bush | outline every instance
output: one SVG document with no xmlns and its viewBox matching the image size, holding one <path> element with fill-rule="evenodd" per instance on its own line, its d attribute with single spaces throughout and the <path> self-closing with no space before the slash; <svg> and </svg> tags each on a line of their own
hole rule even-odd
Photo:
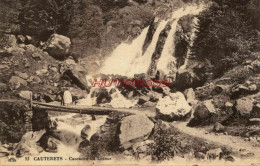
<svg viewBox="0 0 260 166">
<path fill-rule="evenodd" d="M 0 138 L 1 142 L 5 143 L 10 142 L 19 142 L 25 132 L 24 123 L 24 113 L 26 110 L 25 104 L 27 104 L 23 102 L 19 102 L 15 103 L 14 102 L 10 103 L 0 102 Z"/>
</svg>

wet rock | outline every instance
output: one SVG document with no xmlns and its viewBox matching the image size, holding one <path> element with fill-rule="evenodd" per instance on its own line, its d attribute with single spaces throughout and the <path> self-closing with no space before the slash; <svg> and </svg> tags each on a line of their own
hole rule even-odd
<svg viewBox="0 0 260 166">
<path fill-rule="evenodd" d="M 18 95 L 22 98 L 29 100 L 30 100 L 31 96 L 32 96 L 32 92 L 30 91 L 20 91 Z"/>
<path fill-rule="evenodd" d="M 17 76 L 12 76 L 10 80 L 9 81 L 9 85 L 10 89 L 15 90 L 13 89 L 17 89 L 21 86 L 27 86 L 27 81 Z"/>
<path fill-rule="evenodd" d="M 120 143 L 122 146 L 132 140 L 149 135 L 152 130 L 154 126 L 154 124 L 150 119 L 143 115 L 130 115 L 132 116 L 128 116 L 122 119 L 120 129 L 120 133 L 119 137 Z"/>
<path fill-rule="evenodd" d="M 196 98 L 194 90 L 191 88 L 187 89 L 184 91 L 184 96 L 185 96 L 188 103 L 192 102 L 192 101 L 196 100 Z"/>
<path fill-rule="evenodd" d="M 80 152 L 84 152 L 86 148 L 90 145 L 90 142 L 87 140 L 82 141 L 79 145 L 78 150 Z"/>
<path fill-rule="evenodd" d="M 85 140 L 86 139 L 88 139 L 91 129 L 91 126 L 90 125 L 86 125 L 81 131 L 81 138 Z"/>
<path fill-rule="evenodd" d="M 50 36 L 50 37 L 47 41 L 45 45 L 46 45 L 45 48 L 48 53 L 55 58 L 59 59 L 63 59 L 66 54 L 68 53 L 71 43 L 70 39 L 67 37 L 62 35 L 54 34 Z"/>
<path fill-rule="evenodd" d="M 226 127 L 221 124 L 217 122 L 214 124 L 213 131 L 217 132 L 221 132 L 225 131 L 226 128 L 224 128 Z"/>
<path fill-rule="evenodd" d="M 160 98 L 159 101 L 156 106 L 156 111 L 159 118 L 166 121 L 183 120 L 187 119 L 190 116 L 191 112 L 191 108 L 189 104 L 187 102 L 183 94 L 179 92 L 175 93 L 170 94 L 170 96 L 165 96 L 164 98 Z"/>
<path fill-rule="evenodd" d="M 207 159 L 213 160 L 219 158 L 222 152 L 221 148 L 215 148 L 217 149 L 212 149 L 206 152 L 208 153 L 206 153 Z"/>
<path fill-rule="evenodd" d="M 41 138 L 40 143 L 41 147 L 42 146 L 45 151 L 53 153 L 57 153 L 59 141 L 51 136 L 47 135 L 45 135 Z"/>
<path fill-rule="evenodd" d="M 0 47 L 2 48 L 6 48 L 13 47 L 17 46 L 17 41 L 15 36 L 14 35 L 4 34 L 2 38 Z"/>
<path fill-rule="evenodd" d="M 243 98 L 241 99 L 236 100 L 235 107 L 237 111 L 240 115 L 240 116 L 245 117 L 249 117 L 251 112 L 253 108 L 253 102 L 255 101 L 249 98 Z"/>
</svg>

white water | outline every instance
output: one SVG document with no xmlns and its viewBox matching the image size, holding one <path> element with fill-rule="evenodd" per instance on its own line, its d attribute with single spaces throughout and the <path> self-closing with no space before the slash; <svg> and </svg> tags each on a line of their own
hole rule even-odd
<svg viewBox="0 0 260 166">
<path fill-rule="evenodd" d="M 194 15 L 198 15 L 204 8 L 204 6 L 187 6 L 177 10 L 172 13 L 172 17 L 166 21 L 164 20 L 160 22 L 155 32 L 151 43 L 144 54 L 142 54 L 142 50 L 146 36 L 148 31 L 148 27 L 144 29 L 140 35 L 130 44 L 125 43 L 121 43 L 104 62 L 104 66 L 99 71 L 104 74 L 117 74 L 130 77 L 134 77 L 134 74 L 147 73 L 147 72 L 152 61 L 152 56 L 155 50 L 158 40 L 160 33 L 165 27 L 169 21 L 173 21 L 170 31 L 164 45 L 161 56 L 158 61 L 157 69 L 163 70 L 165 74 L 169 74 L 172 67 L 171 64 L 176 65 L 176 59 L 174 55 L 175 46 L 174 43 L 175 34 L 177 27 L 179 19 L 184 16 L 189 14 Z"/>
</svg>

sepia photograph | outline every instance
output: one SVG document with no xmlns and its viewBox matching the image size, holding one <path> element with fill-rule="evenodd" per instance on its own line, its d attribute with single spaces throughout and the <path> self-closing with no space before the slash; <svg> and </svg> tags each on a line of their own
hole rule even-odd
<svg viewBox="0 0 260 166">
<path fill-rule="evenodd" d="M 89 165 L 106 166 L 126 166 L 130 165 L 155 166 L 260 166 L 260 0 L 0 0 L 0 166 L 85 166 Z"/>
</svg>

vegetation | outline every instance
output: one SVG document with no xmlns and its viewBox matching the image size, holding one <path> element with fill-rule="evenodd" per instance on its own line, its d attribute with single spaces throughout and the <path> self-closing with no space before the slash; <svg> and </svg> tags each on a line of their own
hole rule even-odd
<svg viewBox="0 0 260 166">
<path fill-rule="evenodd" d="M 252 51 L 254 51 L 258 48 L 257 43 L 259 42 L 259 38 L 257 35 L 255 20 L 255 10 L 259 10 L 259 1 L 251 0 L 232 0 L 228 1 L 222 0 L 214 0 L 213 5 L 207 10 L 201 13 L 199 17 L 199 21 L 197 38 L 194 43 L 192 50 L 194 55 L 198 58 L 204 61 L 208 60 L 213 67 L 214 68 L 210 68 L 211 72 L 215 77 L 220 75 L 224 72 L 228 70 L 241 63 L 246 58 L 250 56 Z"/>
</svg>

